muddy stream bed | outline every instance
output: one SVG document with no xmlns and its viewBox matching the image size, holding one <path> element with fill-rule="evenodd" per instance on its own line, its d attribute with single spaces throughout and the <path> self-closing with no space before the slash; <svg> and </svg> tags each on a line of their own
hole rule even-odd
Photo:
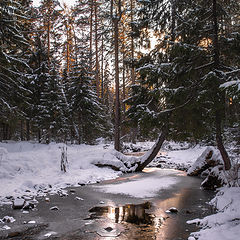
<svg viewBox="0 0 240 240">
<path fill-rule="evenodd" d="M 203 217 L 211 213 L 212 209 L 206 204 L 214 197 L 214 192 L 202 190 L 200 188 L 201 179 L 193 177 L 188 177 L 183 171 L 152 168 L 147 168 L 144 172 L 140 173 L 126 174 L 114 180 L 110 180 L 95 184 L 76 187 L 67 188 L 68 195 L 52 195 L 37 199 L 38 203 L 34 209 L 24 212 L 21 210 L 13 210 L 10 205 L 4 206 L 0 206 L 0 219 L 4 216 L 13 216 L 17 221 L 7 224 L 12 228 L 8 230 L 0 231 L 0 239 L 31 240 L 47 239 L 70 240 L 110 240 L 114 239 L 125 240 L 138 240 L 162 239 L 160 240 L 188 239 L 190 233 L 198 230 L 198 226 L 186 224 L 187 220 Z M 128 188 L 127 195 L 106 189 L 119 189 L 119 186 L 129 186 L 133 187 L 133 193 L 135 182 L 140 188 L 137 198 Z M 174 180 L 170 187 L 159 187 L 152 195 L 151 190 L 154 184 L 161 185 L 161 181 L 164 183 L 166 179 Z M 167 211 L 172 207 L 177 208 L 176 212 Z M 141 187 L 144 192 L 150 193 L 141 195 Z M 150 185 L 140 185 L 145 182 Z"/>
</svg>

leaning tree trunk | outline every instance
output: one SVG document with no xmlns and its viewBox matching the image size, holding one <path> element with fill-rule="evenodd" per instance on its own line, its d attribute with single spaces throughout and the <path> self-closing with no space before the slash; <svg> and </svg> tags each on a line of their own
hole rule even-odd
<svg viewBox="0 0 240 240">
<path fill-rule="evenodd" d="M 220 114 L 216 113 L 215 126 L 216 124 L 216 138 L 217 146 L 221 154 L 222 158 L 224 162 L 225 170 L 229 170 L 231 167 L 231 162 L 227 152 L 224 146 L 222 136 L 221 122 L 221 118 Z"/>
<path fill-rule="evenodd" d="M 216 100 L 215 105 L 217 102 L 217 108 L 215 114 L 216 137 L 217 146 L 220 152 L 224 162 L 225 168 L 227 170 L 231 169 L 231 164 L 230 159 L 226 150 L 223 143 L 222 134 L 221 124 L 222 122 L 222 112 L 219 106 L 218 107 L 219 98 L 225 99 L 219 94 L 219 90 L 217 90 L 215 94 L 216 94 Z M 214 59 L 214 63 L 215 70 L 216 72 L 219 68 L 220 64 L 219 51 L 218 32 L 218 28 L 217 9 L 217 2 L 216 0 L 212 0 L 212 7 L 213 27 L 213 41 Z M 217 89 L 219 87 L 217 83 L 216 85 Z M 222 100 L 222 105 L 224 105 L 224 103 Z"/>
<path fill-rule="evenodd" d="M 135 171 L 142 171 L 156 156 L 160 150 L 162 146 L 162 145 L 166 138 L 168 134 L 168 126 L 167 124 L 162 127 L 162 131 L 158 138 L 157 142 L 154 145 L 151 150 L 150 150 L 145 154 L 142 156 L 137 168 L 136 169 Z"/>
<path fill-rule="evenodd" d="M 141 171 L 155 158 L 159 151 L 168 134 L 168 124 L 167 124 L 163 126 L 162 131 L 153 147 L 141 157 L 134 157 L 130 159 L 126 158 L 126 156 L 118 151 L 114 154 L 116 158 L 118 158 L 124 164 L 116 164 L 111 161 L 105 161 L 103 164 L 100 160 L 100 162 L 96 162 L 95 165 L 99 167 L 108 167 L 116 171 L 121 171 L 126 173 L 133 172 L 137 172 Z"/>
</svg>

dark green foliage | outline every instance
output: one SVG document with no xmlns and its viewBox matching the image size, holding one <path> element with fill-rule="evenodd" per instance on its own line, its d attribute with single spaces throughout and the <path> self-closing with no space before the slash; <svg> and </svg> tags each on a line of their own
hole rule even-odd
<svg viewBox="0 0 240 240">
<path fill-rule="evenodd" d="M 112 72 L 111 54 L 113 54 L 112 30 L 109 1 L 103 1 L 103 4 L 98 6 L 98 24 L 99 50 L 100 70 L 101 99 L 96 96 L 96 71 L 93 33 L 92 49 L 90 49 L 90 1 L 79 0 L 72 11 L 65 11 L 57 0 L 41 1 L 39 9 L 32 7 L 30 0 L 15 1 L 1 0 L 0 6 L 0 139 L 37 139 L 42 142 L 59 141 L 85 142 L 92 143 L 98 136 L 110 136 L 114 111 L 113 96 L 114 92 L 111 88 Z M 239 122 L 240 82 L 240 67 L 239 1 L 217 1 L 216 10 L 217 25 L 213 18 L 212 1 L 204 1 L 176 0 L 172 1 L 148 0 L 138 2 L 134 10 L 135 16 L 128 29 L 121 29 L 127 37 L 134 36 L 134 42 L 144 46 L 149 45 L 152 32 L 158 37 L 158 43 L 148 54 L 138 53 L 138 61 L 127 53 L 122 55 L 120 71 L 125 70 L 125 83 L 129 82 L 129 70 L 133 66 L 138 69 L 137 79 L 126 102 L 128 118 L 124 118 L 128 125 L 138 126 L 141 137 L 154 137 L 166 122 L 170 123 L 170 139 L 198 141 L 204 139 L 213 139 L 216 128 L 216 115 L 221 119 L 220 125 L 235 125 Z M 130 48 L 129 42 L 120 35 L 121 52 Z M 216 25 L 218 46 L 216 48 Z M 130 9 L 126 5 L 126 16 Z"/>
<path fill-rule="evenodd" d="M 226 95 L 223 89 L 220 88 L 221 84 L 234 79 L 236 83 L 239 75 L 233 73 L 234 70 L 239 69 L 239 57 L 236 51 L 239 45 L 238 33 L 232 33 L 225 30 L 232 27 L 231 19 L 240 5 L 231 0 L 230 5 L 236 7 L 231 9 L 224 3 L 218 1 L 217 10 L 217 17 L 219 20 L 219 36 L 220 64 L 216 67 L 215 60 L 214 35 L 213 29 L 214 25 L 212 14 L 212 1 L 164 1 L 156 0 L 154 1 L 141 1 L 142 5 L 142 9 L 140 13 L 139 28 L 145 28 L 146 26 L 159 32 L 159 41 L 155 48 L 146 56 L 139 60 L 138 66 L 139 76 L 138 85 L 132 86 L 132 96 L 126 101 L 130 106 L 128 113 L 129 117 L 135 125 L 137 124 L 143 129 L 150 129 L 159 128 L 166 119 L 166 115 L 171 113 L 171 118 L 167 118 L 170 123 L 170 138 L 177 140 L 194 140 L 196 141 L 207 138 L 211 139 L 214 134 L 216 113 L 217 111 L 221 119 L 224 119 Z M 226 50 L 226 45 L 232 50 L 230 55 Z M 234 98 L 237 100 L 236 93 Z"/>
<path fill-rule="evenodd" d="M 26 91 L 25 86 L 25 74 L 28 67 L 24 54 L 27 47 L 27 42 L 21 31 L 22 22 L 25 21 L 26 16 L 25 15 L 21 3 L 18 1 L 12 1 L 4 0 L 0 2 L 0 118 L 1 130 L 0 139 L 5 138 L 7 139 L 11 137 L 12 133 L 9 128 L 15 128 L 17 124 L 16 121 L 16 117 L 23 117 L 22 107 L 25 100 L 25 95 Z"/>
<path fill-rule="evenodd" d="M 110 128 L 103 113 L 106 112 L 96 96 L 96 91 L 93 85 L 94 81 L 90 66 L 90 53 L 88 47 L 88 38 L 87 33 L 88 27 L 88 1 L 76 7 L 75 13 L 80 13 L 77 18 L 70 16 L 63 16 L 63 11 L 57 0 L 41 1 L 39 8 L 33 8 L 28 0 L 18 1 L 9 1 L 5 0 L 0 2 L 0 98 L 0 115 L 1 139 L 37 139 L 41 142 L 62 141 L 93 142 L 96 138 L 109 132 Z M 66 42 L 63 37 L 67 27 L 71 26 L 73 37 L 69 50 L 71 63 L 66 70 L 62 71 L 65 67 L 66 62 L 62 53 L 66 51 Z M 28 18 L 23 13 L 27 12 L 32 15 Z M 65 24 L 64 19 L 70 19 Z M 85 30 L 83 35 L 83 25 Z M 84 4 L 85 8 L 81 9 Z"/>
</svg>

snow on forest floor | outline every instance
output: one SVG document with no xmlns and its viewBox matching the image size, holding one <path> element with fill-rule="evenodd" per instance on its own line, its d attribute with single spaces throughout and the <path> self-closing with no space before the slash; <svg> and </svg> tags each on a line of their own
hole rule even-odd
<svg viewBox="0 0 240 240">
<path fill-rule="evenodd" d="M 100 144 L 92 146 L 88 145 L 67 145 L 67 151 L 68 165 L 66 173 L 61 172 L 60 168 L 61 150 L 62 144 L 52 143 L 48 145 L 28 142 L 9 142 L 7 143 L 0 143 L 0 204 L 10 203 L 15 198 L 23 196 L 41 196 L 50 193 L 58 193 L 68 186 L 77 186 L 83 184 L 93 183 L 118 177 L 121 173 L 107 168 L 98 168 L 92 163 L 110 160 L 118 162 L 118 160 L 115 156 L 112 144 Z M 216 208 L 217 213 L 206 217 L 203 219 L 190 220 L 188 224 L 195 223 L 199 224 L 202 228 L 198 233 L 192 233 L 191 239 L 197 239 L 201 240 L 214 239 L 222 240 L 231 239 L 237 239 L 240 234 L 240 187 L 234 187 L 230 188 L 224 187 L 219 191 L 214 199 L 210 203 Z M 202 153 L 206 147 L 197 145 L 192 147 L 188 144 L 178 144 L 171 142 L 163 145 L 162 150 L 151 164 L 153 166 L 172 168 L 176 168 L 186 170 L 191 166 Z M 127 145 L 125 147 L 126 151 L 134 150 L 137 151 L 146 151 L 155 143 L 147 142 L 145 143 L 139 143 L 133 146 Z"/>
<path fill-rule="evenodd" d="M 204 240 L 216 239 L 219 240 L 234 240 L 239 239 L 240 233 L 240 187 L 222 187 L 218 192 L 216 196 L 211 200 L 210 204 L 215 207 L 217 213 L 208 216 L 202 219 L 196 219 L 188 221 L 189 224 L 198 224 L 201 228 L 200 232 L 191 233 L 192 239 L 191 237 L 188 239 L 195 240 L 193 239 Z"/>
<path fill-rule="evenodd" d="M 60 190 L 68 186 L 75 186 L 97 182 L 118 177 L 122 173 L 106 168 L 99 168 L 92 164 L 98 162 L 115 161 L 117 165 L 119 160 L 115 156 L 112 144 L 83 145 L 67 145 L 67 157 L 68 161 L 67 172 L 65 173 L 60 171 L 61 152 L 61 148 L 65 145 L 61 144 L 52 143 L 48 145 L 28 142 L 9 142 L 7 143 L 0 143 L 0 202 L 8 201 L 12 197 L 16 198 L 25 195 L 31 195 L 40 196 L 49 193 L 56 193 Z M 164 152 L 151 166 L 155 166 L 158 160 L 164 158 L 169 163 L 187 165 L 191 165 L 201 153 L 204 148 L 198 146 L 194 148 L 182 150 L 180 145 L 177 145 L 177 151 L 167 150 L 166 149 L 176 149 L 173 143 L 164 147 Z M 138 150 L 145 151 L 151 148 L 153 142 L 137 143 Z"/>
<path fill-rule="evenodd" d="M 68 161 L 67 172 L 65 173 L 60 170 L 61 154 L 61 148 L 63 144 L 52 143 L 48 145 L 26 142 L 12 142 L 10 143 L 0 143 L 0 202 L 2 202 L 8 198 L 13 197 L 15 198 L 24 195 L 43 195 L 47 193 L 55 193 L 68 186 L 77 186 L 81 184 L 95 183 L 96 182 L 118 177 L 120 173 L 107 168 L 99 168 L 90 163 L 96 160 L 115 157 L 110 153 L 113 146 L 101 144 L 92 146 L 88 145 L 69 145 L 67 148 L 67 157 Z"/>
</svg>

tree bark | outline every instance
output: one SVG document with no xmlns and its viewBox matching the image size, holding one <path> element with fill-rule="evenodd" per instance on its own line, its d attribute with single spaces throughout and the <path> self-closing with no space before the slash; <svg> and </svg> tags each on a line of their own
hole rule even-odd
<svg viewBox="0 0 240 240">
<path fill-rule="evenodd" d="M 41 131 L 42 130 L 38 129 L 38 142 L 41 143 Z"/>
<path fill-rule="evenodd" d="M 135 84 L 135 76 L 134 61 L 134 40 L 133 35 L 132 33 L 131 36 L 131 80 L 132 84 Z M 131 26 L 133 23 L 133 0 L 131 0 Z M 132 32 L 133 34 L 133 25 L 132 27 Z"/>
<path fill-rule="evenodd" d="M 21 127 L 20 132 L 20 138 L 22 142 L 24 139 L 24 135 L 23 130 L 24 132 L 23 127 L 23 120 L 20 120 L 20 129 Z"/>
<path fill-rule="evenodd" d="M 115 130 L 114 141 L 115 139 L 114 146 L 115 150 L 120 151 L 120 107 L 119 80 L 119 51 L 118 36 L 119 38 L 118 19 L 116 18 L 112 20 L 114 20 L 114 40 L 115 58 Z"/>
<path fill-rule="evenodd" d="M 97 96 L 100 97 L 100 88 L 99 71 L 99 65 L 98 48 L 98 22 L 97 13 L 98 11 L 97 0 L 95 0 L 94 12 L 95 18 L 95 47 L 96 67 L 95 72 L 96 84 Z"/>
<path fill-rule="evenodd" d="M 158 138 L 157 142 L 155 144 L 152 148 L 152 149 L 147 152 L 146 154 L 141 157 L 141 159 L 140 163 L 135 171 L 142 171 L 156 156 L 160 150 L 162 146 L 162 145 L 166 138 L 168 134 L 169 129 L 168 124 L 166 124 L 162 127 L 162 131 Z M 142 162 L 143 158 L 145 160 Z"/>
<path fill-rule="evenodd" d="M 121 0 L 118 1 L 118 4 L 115 16 L 114 17 L 113 8 L 113 0 L 111 0 L 111 7 L 110 11 L 113 24 L 114 32 L 114 42 L 115 62 L 115 122 L 114 141 L 114 146 L 115 150 L 120 151 L 121 146 L 120 145 L 120 108 L 119 79 L 119 27 L 118 25 L 121 18 L 122 13 L 121 10 Z"/>
<path fill-rule="evenodd" d="M 218 34 L 218 24 L 217 13 L 216 4 L 216 0 L 213 0 L 212 4 L 212 8 L 213 24 L 213 40 L 214 56 L 214 64 L 216 69 L 220 68 L 219 67 L 220 60 L 219 59 L 219 51 Z"/>
<path fill-rule="evenodd" d="M 176 0 L 172 0 L 171 13 L 172 17 L 171 15 L 171 40 L 174 41 L 175 41 L 176 36 L 175 32 L 176 24 Z"/>
<path fill-rule="evenodd" d="M 133 35 L 132 33 L 131 36 L 131 82 L 133 86 L 135 83 L 135 76 L 134 59 L 134 40 Z M 136 142 L 136 140 L 138 129 L 137 127 L 133 127 L 132 129 L 131 127 L 131 133 L 130 138 L 131 136 L 131 142 L 135 144 Z M 133 7 L 134 9 L 133 4 L 133 0 L 131 0 L 131 7 L 130 5 L 131 11 L 131 20 L 132 32 L 133 34 Z"/>
<path fill-rule="evenodd" d="M 90 43 L 90 71 L 92 71 L 92 48 L 93 50 L 92 46 L 93 30 L 93 0 L 90 0 L 90 41 L 89 39 Z"/>
<path fill-rule="evenodd" d="M 104 44 L 103 35 L 102 33 L 102 38 L 101 45 L 102 43 L 101 48 L 101 97 L 103 103 L 104 99 L 103 101 L 104 95 Z"/>
<path fill-rule="evenodd" d="M 217 112 L 215 117 L 216 117 L 215 121 L 216 127 L 216 138 L 217 146 L 221 154 L 222 158 L 224 162 L 225 170 L 229 170 L 231 167 L 231 162 L 227 152 L 224 146 L 222 137 L 222 133 L 221 122 L 222 122 L 220 114 Z"/>
<path fill-rule="evenodd" d="M 219 87 L 220 83 L 217 83 L 213 86 L 216 87 L 215 94 L 215 102 L 216 106 L 215 115 L 216 138 L 217 146 L 220 152 L 224 162 L 225 168 L 228 171 L 231 167 L 231 162 L 227 152 L 224 146 L 222 136 L 222 126 L 221 128 L 222 122 L 222 108 L 224 109 L 224 97 L 221 96 L 224 95 L 220 93 Z M 212 6 L 213 26 L 213 41 L 214 61 L 214 65 L 216 73 L 220 66 L 219 50 L 218 35 L 218 29 L 217 8 L 217 4 L 216 0 L 212 0 Z M 218 106 L 222 104 L 223 106 Z"/>
<path fill-rule="evenodd" d="M 124 61 L 125 57 L 125 50 L 124 48 L 123 55 L 123 62 L 122 77 L 122 95 L 123 93 L 122 97 L 123 101 L 126 97 L 126 79 L 125 72 L 126 70 Z M 124 120 L 125 120 L 126 106 L 126 105 L 122 100 L 123 119 Z"/>
<path fill-rule="evenodd" d="M 70 39 L 69 34 L 70 36 L 69 29 L 68 20 L 66 20 L 66 27 L 65 25 L 66 29 L 66 33 L 67 43 L 67 47 L 66 51 L 67 49 L 66 57 L 67 69 L 67 73 L 69 73 L 70 67 L 70 45 L 69 41 L 70 43 Z"/>
<path fill-rule="evenodd" d="M 82 122 L 82 116 L 80 112 L 78 114 L 78 130 L 79 128 L 78 133 L 79 133 L 78 136 L 78 144 L 82 144 L 82 139 L 83 133 L 82 129 L 83 131 Z"/>
<path fill-rule="evenodd" d="M 28 120 L 26 120 L 26 140 L 29 141 L 30 139 L 30 121 Z"/>
<path fill-rule="evenodd" d="M 159 151 L 168 134 L 168 124 L 166 124 L 162 127 L 162 131 L 158 138 L 157 142 L 154 145 L 148 152 L 141 157 L 136 157 L 134 162 L 131 163 L 131 166 L 129 166 L 126 162 L 126 160 L 121 159 L 121 154 L 120 157 L 116 155 L 117 158 L 121 161 L 122 161 L 126 168 L 125 172 L 137 172 L 141 171 L 155 158 Z M 122 171 L 119 166 L 115 165 L 110 162 L 105 162 L 107 163 L 96 163 L 95 165 L 99 167 L 109 167 L 116 171 Z M 135 169 L 135 170 L 132 169 L 136 168 Z"/>
<path fill-rule="evenodd" d="M 47 31 L 47 46 L 48 46 L 47 50 L 48 56 L 48 72 L 50 69 L 50 46 L 51 48 L 50 41 L 50 29 L 51 31 L 50 24 L 50 20 L 48 20 Z"/>
</svg>

